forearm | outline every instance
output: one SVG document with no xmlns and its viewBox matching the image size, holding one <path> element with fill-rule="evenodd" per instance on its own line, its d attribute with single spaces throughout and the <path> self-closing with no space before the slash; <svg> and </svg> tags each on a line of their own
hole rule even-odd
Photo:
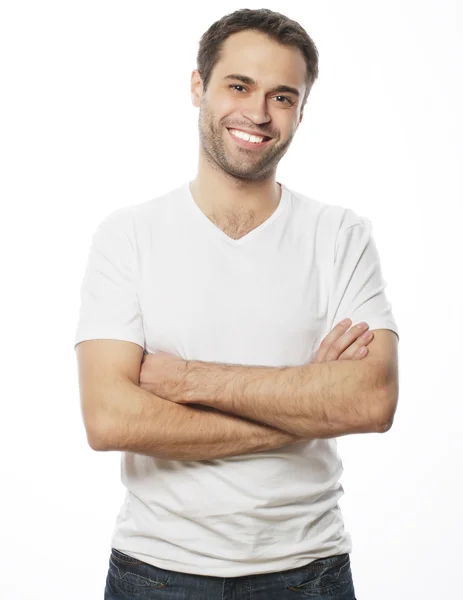
<svg viewBox="0 0 463 600">
<path fill-rule="evenodd" d="M 311 363 L 298 367 L 271 367 L 227 365 L 197 361 L 188 361 L 182 392 L 189 401 L 203 404 L 308 438 L 331 438 L 353 433 L 375 432 L 379 430 L 378 407 L 381 403 L 382 393 L 372 379 L 373 375 L 369 365 L 360 361 L 333 361 L 322 363 Z"/>
<path fill-rule="evenodd" d="M 214 410 L 203 410 L 199 407 L 176 404 L 161 398 L 129 382 L 123 383 L 117 389 L 104 409 L 101 422 L 106 424 L 99 437 L 101 441 L 95 449 L 109 451 L 127 451 L 165 459 L 182 460 L 206 460 L 259 452 L 281 447 L 294 442 L 301 441 L 300 437 L 264 424 L 250 422 L 239 417 Z"/>
</svg>

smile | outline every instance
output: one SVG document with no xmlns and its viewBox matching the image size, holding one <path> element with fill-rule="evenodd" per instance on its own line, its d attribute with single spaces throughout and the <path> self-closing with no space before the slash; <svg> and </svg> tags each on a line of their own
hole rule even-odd
<svg viewBox="0 0 463 600">
<path fill-rule="evenodd" d="M 239 130 L 235 129 L 229 129 L 227 128 L 233 140 L 236 141 L 238 145 L 249 148 L 255 148 L 257 149 L 267 145 L 265 144 L 272 139 L 267 136 L 259 136 L 251 135 Z"/>
</svg>

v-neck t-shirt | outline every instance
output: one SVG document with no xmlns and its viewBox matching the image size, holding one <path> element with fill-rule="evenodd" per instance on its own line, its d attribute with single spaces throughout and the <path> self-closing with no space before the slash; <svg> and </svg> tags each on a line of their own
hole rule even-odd
<svg viewBox="0 0 463 600">
<path fill-rule="evenodd" d="M 89 339 L 119 339 L 139 344 L 147 353 L 165 351 L 189 360 L 274 367 L 303 365 L 314 359 L 321 341 L 337 323 L 348 316 L 354 324 L 365 320 L 371 329 L 398 330 L 387 296 L 370 220 L 345 207 L 319 202 L 282 184 L 280 203 L 268 219 L 239 239 L 230 238 L 200 211 L 187 182 L 155 199 L 114 211 L 101 221 L 94 232 L 81 289 L 81 305 L 74 345 Z M 208 576 L 235 577 L 293 569 L 323 557 L 352 552 L 352 541 L 338 503 L 344 492 L 339 480 L 344 470 L 335 438 L 307 440 L 269 451 L 211 460 L 168 460 L 127 452 L 121 452 L 121 474 L 126 493 L 111 540 L 112 547 L 152 565 L 181 572 Z"/>
</svg>

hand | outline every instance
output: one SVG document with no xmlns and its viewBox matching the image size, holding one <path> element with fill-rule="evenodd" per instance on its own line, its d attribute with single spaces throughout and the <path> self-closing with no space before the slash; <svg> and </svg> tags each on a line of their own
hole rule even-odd
<svg viewBox="0 0 463 600">
<path fill-rule="evenodd" d="M 142 361 L 140 375 L 139 387 L 140 387 L 162 398 L 181 403 L 183 399 L 182 392 L 182 384 L 186 371 L 187 361 L 178 356 L 165 352 L 158 352 L 153 354 L 145 354 Z"/>
<path fill-rule="evenodd" d="M 336 360 L 362 360 L 368 353 L 367 345 L 374 339 L 374 332 L 368 332 L 369 327 L 368 324 L 361 329 L 356 326 L 349 328 L 351 323 L 350 319 L 348 324 L 344 325 L 340 323 L 334 327 L 328 335 L 323 339 L 316 356 L 312 363 L 319 363 Z M 370 333 L 368 338 L 361 337 L 364 332 Z M 359 352 L 364 346 L 365 351 L 363 354 Z"/>
</svg>

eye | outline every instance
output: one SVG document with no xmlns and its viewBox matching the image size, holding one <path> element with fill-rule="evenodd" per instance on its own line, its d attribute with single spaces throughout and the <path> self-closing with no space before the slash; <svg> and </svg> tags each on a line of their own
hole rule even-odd
<svg viewBox="0 0 463 600">
<path fill-rule="evenodd" d="M 277 98 L 282 98 L 290 105 L 294 104 L 293 103 L 293 101 L 288 97 L 279 95 L 279 96 L 274 97 Z M 277 102 L 280 103 L 282 102 Z"/>
<path fill-rule="evenodd" d="M 232 84 L 228 86 L 229 88 L 234 89 L 239 87 L 245 89 L 244 86 L 243 86 L 239 84 Z M 240 90 L 235 90 L 238 91 Z"/>
<path fill-rule="evenodd" d="M 282 104 L 285 103 L 289 106 L 293 106 L 294 102 L 291 98 L 281 95 L 277 95 L 279 96 L 275 96 L 275 98 L 282 98 L 284 102 L 277 102 Z M 236 88 L 242 88 L 242 90 L 246 91 L 246 89 L 243 85 L 239 84 L 232 84 L 228 86 L 228 87 L 233 90 L 238 92 L 242 91 Z"/>
</svg>

